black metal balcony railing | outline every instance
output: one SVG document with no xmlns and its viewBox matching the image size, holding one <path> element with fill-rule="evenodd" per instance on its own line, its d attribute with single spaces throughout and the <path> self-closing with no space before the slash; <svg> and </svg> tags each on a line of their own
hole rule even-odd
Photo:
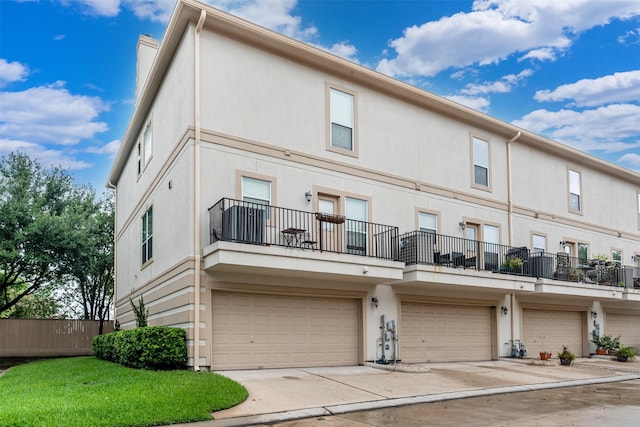
<svg viewBox="0 0 640 427">
<path fill-rule="evenodd" d="M 607 264 L 596 260 L 588 260 L 569 256 L 565 253 L 531 252 L 527 247 L 514 247 L 443 235 L 421 231 L 415 231 L 399 235 L 398 260 L 410 264 L 427 264 L 457 267 L 542 278 L 629 288 L 640 288 L 640 267 L 621 266 L 614 263 Z"/>
<path fill-rule="evenodd" d="M 259 245 L 288 247 L 304 250 L 314 250 L 350 254 L 387 259 L 397 259 L 397 250 L 398 227 L 348 219 L 343 216 L 302 211 L 262 204 L 246 202 L 227 198 L 223 198 L 209 209 L 210 244 L 219 241 L 228 241 Z"/>
</svg>

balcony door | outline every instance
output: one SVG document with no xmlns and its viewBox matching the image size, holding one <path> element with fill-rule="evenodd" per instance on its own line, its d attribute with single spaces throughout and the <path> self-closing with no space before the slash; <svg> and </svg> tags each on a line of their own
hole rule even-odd
<svg viewBox="0 0 640 427">
<path fill-rule="evenodd" d="M 345 212 L 346 220 L 345 233 L 346 253 L 361 255 L 366 255 L 367 251 L 367 232 L 368 206 L 368 201 L 349 197 L 345 197 Z"/>
</svg>

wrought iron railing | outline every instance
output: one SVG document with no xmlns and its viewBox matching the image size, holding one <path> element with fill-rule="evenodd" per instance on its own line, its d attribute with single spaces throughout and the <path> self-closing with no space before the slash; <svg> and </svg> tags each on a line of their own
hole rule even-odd
<svg viewBox="0 0 640 427">
<path fill-rule="evenodd" d="M 398 227 L 350 219 L 340 215 L 302 211 L 258 203 L 246 202 L 224 197 L 209 209 L 210 242 L 227 241 L 258 245 L 287 247 L 293 249 L 341 253 L 388 259 L 397 259 Z"/>
<path fill-rule="evenodd" d="M 398 236 L 398 260 L 410 264 L 429 264 L 450 267 L 465 268 L 509 274 L 618 287 L 640 288 L 640 268 L 620 265 L 611 262 L 607 263 L 596 260 L 590 260 L 572 257 L 565 253 L 534 252 L 525 247 L 514 247 L 421 231 L 414 231 Z"/>
</svg>

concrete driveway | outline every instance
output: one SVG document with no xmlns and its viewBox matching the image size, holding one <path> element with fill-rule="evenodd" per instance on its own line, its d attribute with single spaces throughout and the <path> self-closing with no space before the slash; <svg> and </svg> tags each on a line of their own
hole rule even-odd
<svg viewBox="0 0 640 427">
<path fill-rule="evenodd" d="M 447 363 L 390 366 L 374 365 L 343 367 L 225 371 L 220 373 L 244 385 L 249 391 L 248 399 L 236 407 L 213 413 L 214 421 L 189 424 L 201 427 L 215 427 L 271 423 L 302 418 L 319 417 L 352 412 L 420 403 L 436 402 L 467 397 L 482 396 L 564 387 L 640 379 L 640 361 L 621 363 L 606 358 L 595 359 L 577 359 L 571 367 L 560 366 L 557 360 L 545 362 L 523 359 L 502 359 L 498 361 Z"/>
</svg>

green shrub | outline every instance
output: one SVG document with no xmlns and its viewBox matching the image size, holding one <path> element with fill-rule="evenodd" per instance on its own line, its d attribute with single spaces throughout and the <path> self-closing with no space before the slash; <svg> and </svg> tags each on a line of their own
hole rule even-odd
<svg viewBox="0 0 640 427">
<path fill-rule="evenodd" d="M 134 368 L 162 370 L 180 368 L 187 360 L 187 351 L 185 343 L 186 333 L 184 329 L 159 326 L 137 328 L 132 330 L 119 331 L 104 335 L 96 336 L 93 341 L 93 347 L 96 357 Z"/>
</svg>

